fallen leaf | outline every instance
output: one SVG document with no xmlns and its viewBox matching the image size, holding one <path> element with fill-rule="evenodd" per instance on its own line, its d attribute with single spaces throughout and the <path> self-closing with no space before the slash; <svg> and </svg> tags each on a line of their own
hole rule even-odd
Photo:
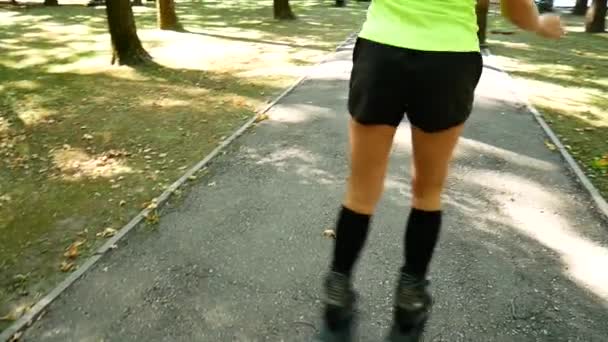
<svg viewBox="0 0 608 342">
<path fill-rule="evenodd" d="M 125 200 L 121 200 L 119 203 L 119 207 L 120 205 L 121 207 L 126 205 L 127 202 Z"/>
<path fill-rule="evenodd" d="M 556 145 L 555 145 L 552 143 L 546 140 L 545 139 L 545 144 L 548 149 L 552 151 L 555 151 L 557 149 Z"/>
<path fill-rule="evenodd" d="M 195 180 L 198 178 L 195 176 L 189 176 L 188 179 L 191 180 Z"/>
<path fill-rule="evenodd" d="M 60 266 L 60 270 L 63 272 L 69 272 L 73 271 L 76 267 L 75 263 L 66 261 L 63 261 Z"/>
<path fill-rule="evenodd" d="M 323 236 L 326 238 L 334 239 L 336 238 L 336 234 L 334 230 L 332 229 L 327 229 L 323 232 Z"/>
<path fill-rule="evenodd" d="M 103 231 L 96 234 L 97 237 L 108 238 L 113 236 L 116 234 L 117 230 L 112 228 L 105 228 Z"/>
<path fill-rule="evenodd" d="M 608 168 L 608 155 L 606 155 L 601 158 L 599 158 L 593 161 L 593 167 L 599 169 L 603 169 Z"/>
<path fill-rule="evenodd" d="M 0 318 L 0 321 L 15 321 L 22 317 L 29 309 L 30 308 L 26 305 L 21 305 L 14 307 L 10 312 Z"/>
<path fill-rule="evenodd" d="M 86 240 L 78 240 L 69 245 L 66 249 L 66 251 L 63 256 L 69 259 L 74 259 L 80 255 L 79 248 L 81 246 L 85 244 Z"/>
<path fill-rule="evenodd" d="M 260 114 L 256 116 L 255 121 L 256 123 L 269 119 L 269 118 L 268 114 Z"/>
<path fill-rule="evenodd" d="M 156 210 L 152 210 L 152 211 L 148 213 L 145 217 L 147 223 L 153 225 L 153 224 L 157 224 L 160 220 L 160 218 Z"/>
<path fill-rule="evenodd" d="M 82 138 L 82 139 L 87 140 L 92 140 L 93 138 L 94 137 L 90 134 L 84 134 Z"/>
</svg>

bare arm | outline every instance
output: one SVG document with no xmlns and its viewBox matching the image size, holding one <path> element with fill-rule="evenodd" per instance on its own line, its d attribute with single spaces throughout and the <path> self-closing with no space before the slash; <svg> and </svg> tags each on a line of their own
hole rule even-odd
<svg viewBox="0 0 608 342">
<path fill-rule="evenodd" d="M 539 26 L 539 13 L 533 0 L 501 0 L 501 10 L 503 15 L 514 24 L 524 30 L 536 32 Z"/>
<path fill-rule="evenodd" d="M 546 38 L 558 38 L 562 36 L 564 32 L 558 15 L 540 15 L 536 6 L 533 0 L 501 0 L 501 9 L 502 13 L 507 19 L 520 28 L 524 30 L 534 32 Z"/>
</svg>

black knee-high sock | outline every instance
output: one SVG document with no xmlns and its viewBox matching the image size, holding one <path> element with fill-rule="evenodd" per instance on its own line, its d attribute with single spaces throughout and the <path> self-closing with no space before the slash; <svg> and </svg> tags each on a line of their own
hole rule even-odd
<svg viewBox="0 0 608 342">
<path fill-rule="evenodd" d="M 336 237 L 332 262 L 331 267 L 332 271 L 344 274 L 350 276 L 367 238 L 371 216 L 357 213 L 343 206 L 338 215 L 336 230 Z"/>
<path fill-rule="evenodd" d="M 425 211 L 414 208 L 412 208 L 408 219 L 404 241 L 405 253 L 405 263 L 401 271 L 419 278 L 424 278 L 427 274 L 429 265 L 433 255 L 434 249 L 438 240 L 441 224 L 441 211 Z"/>
</svg>

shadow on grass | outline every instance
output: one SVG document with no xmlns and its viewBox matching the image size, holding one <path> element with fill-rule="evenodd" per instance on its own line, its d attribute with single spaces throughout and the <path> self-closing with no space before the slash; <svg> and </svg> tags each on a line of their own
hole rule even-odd
<svg viewBox="0 0 608 342">
<path fill-rule="evenodd" d="M 286 46 L 294 48 L 302 48 L 313 49 L 323 51 L 327 51 L 327 46 L 321 45 L 299 45 L 294 43 L 290 43 L 284 42 L 267 40 L 226 35 L 199 32 L 189 31 L 185 31 L 185 33 L 196 34 L 216 38 L 231 40 L 247 42 L 265 44 L 273 45 Z"/>
</svg>

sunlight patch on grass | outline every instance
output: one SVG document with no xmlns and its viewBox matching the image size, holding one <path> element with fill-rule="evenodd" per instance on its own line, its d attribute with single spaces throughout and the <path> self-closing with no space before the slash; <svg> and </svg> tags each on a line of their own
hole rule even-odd
<svg viewBox="0 0 608 342">
<path fill-rule="evenodd" d="M 60 179 L 70 181 L 77 181 L 86 178 L 94 179 L 99 178 L 110 178 L 125 174 L 134 173 L 133 169 L 125 164 L 125 161 L 121 158 L 117 158 L 111 154 L 91 155 L 81 148 L 74 148 L 67 146 L 63 149 L 51 152 L 51 154 L 54 166 L 58 168 L 61 172 Z"/>
<path fill-rule="evenodd" d="M 571 116 L 576 117 L 591 126 L 608 126 L 608 118 L 600 107 L 591 104 L 591 100 L 594 95 L 599 95 L 590 89 L 584 93 L 573 93 L 570 88 L 550 83 L 539 81 L 530 80 L 522 84 L 525 88 L 525 92 L 531 97 L 533 97 L 537 105 L 562 113 L 566 116 Z M 555 100 L 559 97 L 559 101 Z"/>
<path fill-rule="evenodd" d="M 34 90 L 40 88 L 40 84 L 37 82 L 30 80 L 22 80 L 11 83 L 10 87 L 13 88 L 17 88 L 25 90 Z M 0 88 L 1 91 L 3 89 L 1 88 Z"/>
<path fill-rule="evenodd" d="M 10 128 L 10 125 L 7 119 L 2 116 L 0 116 L 0 137 L 2 137 L 8 133 Z"/>
<path fill-rule="evenodd" d="M 570 65 L 565 64 L 553 63 L 539 63 L 531 64 L 521 63 L 519 59 L 511 57 L 500 56 L 496 56 L 495 59 L 497 59 L 501 65 L 511 71 L 525 72 L 534 73 L 538 73 L 542 74 L 545 73 L 549 74 L 553 77 L 560 77 L 571 78 L 570 74 L 575 71 L 575 67 Z"/>
<path fill-rule="evenodd" d="M 529 44 L 525 43 L 516 42 L 500 41 L 491 39 L 487 39 L 490 44 L 497 44 L 507 48 L 519 49 L 524 50 L 528 50 L 528 51 L 532 50 L 532 48 Z"/>
<path fill-rule="evenodd" d="M 24 125 L 29 126 L 35 125 L 42 122 L 45 122 L 46 119 L 53 115 L 54 111 L 49 110 L 49 109 L 34 105 L 30 105 L 26 104 L 21 107 L 18 111 L 18 117 Z"/>
<path fill-rule="evenodd" d="M 512 35 L 491 35 L 491 51 L 498 56 L 506 70 L 512 74 L 524 88 L 532 104 L 536 106 L 590 179 L 604 196 L 608 196 L 608 168 L 605 161 L 608 157 L 608 144 L 606 138 L 608 134 L 608 69 L 606 63 L 608 56 L 608 46 L 604 39 L 608 34 L 593 34 L 583 33 L 584 17 L 565 14 L 562 17 L 569 27 L 569 34 L 557 41 L 543 39 L 533 34 L 518 31 Z M 503 27 L 508 25 L 503 18 L 492 16 L 489 27 Z M 522 44 L 530 45 L 529 49 L 521 49 Z"/>
</svg>

